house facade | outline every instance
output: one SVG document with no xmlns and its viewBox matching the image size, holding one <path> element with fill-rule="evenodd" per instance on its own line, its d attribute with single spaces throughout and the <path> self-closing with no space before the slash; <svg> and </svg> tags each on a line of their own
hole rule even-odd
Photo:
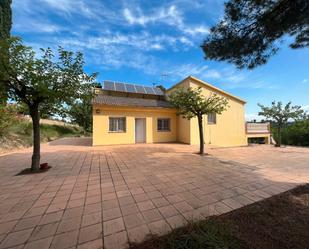
<svg viewBox="0 0 309 249">
<path fill-rule="evenodd" d="M 228 99 L 229 104 L 229 108 L 220 115 L 216 114 L 205 115 L 203 119 L 203 124 L 205 144 L 211 145 L 215 147 L 221 147 L 242 146 L 247 145 L 250 134 L 247 134 L 246 129 L 244 110 L 245 101 L 224 91 L 194 77 L 190 76 L 180 82 L 164 92 L 160 88 L 105 81 L 102 89 L 96 89 L 96 95 L 93 101 L 93 145 L 133 144 L 136 143 L 154 143 L 177 142 L 195 145 L 199 143 L 199 133 L 197 119 L 193 118 L 189 120 L 183 118 L 177 114 L 177 110 L 168 102 L 167 97 L 171 92 L 180 87 L 185 89 L 190 87 L 195 88 L 202 87 L 203 95 L 208 96 L 213 93 L 223 96 Z M 265 137 L 269 142 L 269 132 L 267 133 L 258 133 L 258 136 Z"/>
</svg>

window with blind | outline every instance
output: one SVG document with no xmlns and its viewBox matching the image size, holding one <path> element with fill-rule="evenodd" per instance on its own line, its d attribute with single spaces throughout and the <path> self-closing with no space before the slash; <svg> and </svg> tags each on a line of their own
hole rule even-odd
<svg viewBox="0 0 309 249">
<path fill-rule="evenodd" d="M 109 131 L 112 132 L 126 132 L 126 118 L 124 117 L 110 117 L 109 120 Z"/>
<path fill-rule="evenodd" d="M 157 122 L 157 130 L 160 131 L 170 131 L 170 119 L 166 118 L 160 118 L 162 119 L 158 119 Z"/>
<path fill-rule="evenodd" d="M 216 113 L 209 113 L 211 114 L 207 114 L 207 118 L 208 124 L 216 124 Z"/>
</svg>

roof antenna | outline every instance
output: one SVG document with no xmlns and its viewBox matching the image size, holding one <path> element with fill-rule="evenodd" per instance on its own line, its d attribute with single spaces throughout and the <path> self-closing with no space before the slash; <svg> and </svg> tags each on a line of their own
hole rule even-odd
<svg viewBox="0 0 309 249">
<path fill-rule="evenodd" d="M 168 79 L 170 75 L 166 72 L 164 72 L 161 74 L 160 81 L 162 85 L 164 82 L 165 80 L 165 83 Z"/>
</svg>

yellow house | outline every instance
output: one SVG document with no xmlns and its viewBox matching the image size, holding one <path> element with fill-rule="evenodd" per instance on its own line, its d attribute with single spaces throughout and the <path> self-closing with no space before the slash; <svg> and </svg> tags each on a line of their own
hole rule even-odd
<svg viewBox="0 0 309 249">
<path fill-rule="evenodd" d="M 189 87 L 194 88 L 201 87 L 204 95 L 209 96 L 212 92 L 222 96 L 228 99 L 229 104 L 229 108 L 220 115 L 212 114 L 204 117 L 203 122 L 205 144 L 218 147 L 242 146 L 247 145 L 248 139 L 251 135 L 256 136 L 256 134 L 247 134 L 246 129 L 244 110 L 245 101 L 209 84 L 194 77 L 190 76 L 180 82 L 164 92 L 160 88 L 106 81 L 102 89 L 96 89 L 96 95 L 93 101 L 93 145 L 129 144 L 140 143 L 149 143 L 178 142 L 190 144 L 199 144 L 199 133 L 197 119 L 193 118 L 189 120 L 183 118 L 177 114 L 177 110 L 166 100 L 166 96 L 177 88 L 181 87 L 185 89 Z M 264 133 L 259 132 L 257 136 L 267 138 L 267 143 L 269 140 L 269 134 L 263 130 Z"/>
</svg>

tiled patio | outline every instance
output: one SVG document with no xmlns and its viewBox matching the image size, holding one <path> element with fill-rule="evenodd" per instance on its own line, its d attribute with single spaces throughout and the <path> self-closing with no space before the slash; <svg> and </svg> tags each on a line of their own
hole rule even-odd
<svg viewBox="0 0 309 249">
<path fill-rule="evenodd" d="M 61 140 L 42 147 L 42 162 L 49 162 L 52 168 L 49 172 L 33 175 L 14 176 L 20 171 L 29 166 L 31 153 L 28 149 L 0 157 L 0 248 L 25 248 L 29 249 L 62 248 L 94 249 L 99 248 L 125 248 L 129 241 L 140 241 L 148 234 L 160 234 L 165 233 L 189 220 L 200 218 L 229 211 L 284 191 L 304 182 L 309 182 L 309 149 L 295 148 L 283 148 L 279 149 L 268 146 L 247 147 L 223 149 L 212 149 L 207 151 L 213 155 L 202 157 L 195 154 L 196 148 L 191 146 L 178 144 L 167 144 L 90 147 L 87 140 Z"/>
</svg>

